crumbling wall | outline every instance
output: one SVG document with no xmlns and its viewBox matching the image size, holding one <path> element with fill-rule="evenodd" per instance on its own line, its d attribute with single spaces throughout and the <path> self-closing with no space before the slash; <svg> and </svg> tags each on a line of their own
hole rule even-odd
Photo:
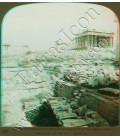
<svg viewBox="0 0 120 138">
<path fill-rule="evenodd" d="M 99 114 L 105 119 L 112 125 L 117 125 L 118 123 L 118 114 L 119 104 L 118 104 L 113 101 L 111 101 L 101 96 L 101 95 L 89 92 L 84 92 L 81 96 L 80 101 L 79 99 L 79 104 L 82 105 L 86 105 L 87 103 L 87 108 L 91 109 L 92 110 L 99 112 L 97 113 Z"/>
</svg>

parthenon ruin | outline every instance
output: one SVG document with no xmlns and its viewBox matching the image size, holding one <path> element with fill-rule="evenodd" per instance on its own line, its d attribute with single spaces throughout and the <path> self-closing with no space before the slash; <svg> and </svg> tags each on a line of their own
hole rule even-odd
<svg viewBox="0 0 120 138">
<path fill-rule="evenodd" d="M 98 32 L 94 30 L 87 30 L 82 33 L 76 38 L 75 39 L 75 43 L 77 44 L 77 48 L 80 49 L 85 49 L 95 47 L 107 47 L 112 48 L 114 45 L 114 34 L 113 32 L 109 33 L 102 32 Z"/>
</svg>

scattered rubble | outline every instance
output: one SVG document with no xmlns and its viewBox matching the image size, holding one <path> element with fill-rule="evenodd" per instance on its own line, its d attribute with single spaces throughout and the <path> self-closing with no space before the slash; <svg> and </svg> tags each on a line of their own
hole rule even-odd
<svg viewBox="0 0 120 138">
<path fill-rule="evenodd" d="M 86 85 L 92 87 L 98 86 L 99 85 L 103 86 L 107 86 L 111 84 L 116 84 L 119 80 L 119 79 L 118 75 L 116 75 L 114 70 L 116 69 L 112 68 L 109 68 L 109 66 L 99 66 L 99 64 L 96 68 L 92 67 L 93 68 L 84 68 L 84 73 L 82 69 L 81 68 L 78 72 L 74 71 L 73 70 L 73 69 L 66 71 L 64 76 L 65 80 L 70 81 L 68 82 L 72 82 L 79 85 Z"/>
<path fill-rule="evenodd" d="M 47 72 L 51 77 L 53 88 L 52 92 L 54 93 L 52 97 L 51 95 L 47 100 L 48 100 L 49 110 L 51 110 L 51 113 L 55 121 L 57 126 L 66 127 L 98 127 L 103 126 L 101 127 L 113 125 L 112 126 L 119 124 L 118 123 L 118 110 L 119 104 L 118 106 L 119 101 L 115 98 L 119 95 L 119 90 L 115 88 L 111 88 L 108 86 L 114 85 L 115 87 L 118 86 L 119 76 L 119 72 L 117 68 L 113 66 L 111 66 L 112 62 L 105 58 L 103 58 L 100 60 L 96 60 L 97 58 L 94 61 L 86 57 L 86 61 L 82 63 L 83 65 L 80 64 L 78 58 L 74 60 L 70 60 L 70 64 L 65 60 L 58 61 L 61 63 L 59 63 L 55 62 L 55 61 L 45 66 L 45 69 Z M 45 97 L 42 95 L 46 95 L 46 93 L 39 95 L 39 97 Z M 106 59 L 109 62 L 106 66 Z M 35 112 L 36 108 L 37 107 L 32 111 Z M 37 114 L 38 117 L 40 115 L 38 114 Z M 35 117 L 32 118 L 36 118 L 36 116 Z M 109 96 L 114 96 L 112 97 Z"/>
<path fill-rule="evenodd" d="M 85 113 L 87 109 L 87 105 L 85 105 L 83 106 L 78 108 L 77 111 L 78 116 L 82 116 L 86 114 Z"/>
<path fill-rule="evenodd" d="M 29 95 L 28 99 L 24 98 L 20 101 L 22 102 L 21 106 L 26 116 L 27 120 L 31 122 L 35 126 L 49 126 L 72 127 L 96 127 L 113 126 L 118 125 L 118 111 L 120 102 L 119 97 L 120 92 L 118 88 L 119 83 L 119 72 L 118 67 L 113 64 L 117 64 L 113 58 L 112 60 L 112 55 L 110 60 L 106 59 L 106 55 L 102 57 L 98 55 L 98 57 L 92 59 L 91 57 L 86 56 L 86 52 L 83 56 L 81 51 L 74 51 L 68 56 L 69 51 L 67 51 L 64 56 L 62 56 L 56 59 L 51 58 L 49 63 L 45 64 L 44 68 L 44 72 L 37 78 L 29 77 L 29 85 L 24 89 L 29 91 L 28 95 Z M 46 99 L 47 103 L 40 106 L 40 98 Z M 79 58 L 84 57 L 85 61 L 81 62 Z M 45 76 L 48 80 L 43 80 Z M 36 64 L 36 62 L 32 62 L 32 64 Z M 42 59 L 44 63 L 46 62 Z M 75 53 L 75 58 L 74 56 Z"/>
</svg>

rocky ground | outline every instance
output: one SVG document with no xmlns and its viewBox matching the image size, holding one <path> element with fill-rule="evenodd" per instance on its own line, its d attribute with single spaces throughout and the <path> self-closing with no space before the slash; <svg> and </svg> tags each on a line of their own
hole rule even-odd
<svg viewBox="0 0 120 138">
<path fill-rule="evenodd" d="M 2 82 L 3 86 L 2 99 L 2 113 L 3 117 L 2 121 L 3 126 L 13 126 L 21 120 L 21 116 L 25 116 L 27 124 L 23 123 L 23 127 L 28 126 L 50 126 L 73 127 L 87 127 L 114 126 L 118 124 L 118 120 L 119 100 L 119 75 L 118 64 L 114 57 L 114 53 L 109 54 L 109 59 L 107 55 L 99 52 L 96 56 L 92 57 L 87 56 L 87 52 L 84 51 L 84 55 L 79 51 L 69 51 L 55 58 L 47 58 L 52 60 L 46 63 L 43 59 L 44 64 L 44 68 L 42 72 L 37 71 L 39 70 L 35 70 L 33 77 L 33 69 L 31 72 L 31 66 L 36 65 L 39 69 L 39 65 L 36 61 L 36 59 L 31 61 L 29 66 L 25 67 L 13 68 L 3 68 L 3 75 Z M 23 72 L 23 76 L 28 76 L 23 79 L 26 81 L 20 81 L 22 80 L 14 75 L 21 70 L 28 70 Z M 47 100 L 47 105 L 38 110 L 41 98 Z M 26 86 L 26 82 L 30 82 Z"/>
<path fill-rule="evenodd" d="M 13 127 L 18 123 L 20 122 L 22 118 L 25 118 L 25 115 L 23 111 L 22 110 L 22 104 L 24 100 L 28 101 L 26 100 L 32 101 L 33 98 L 38 99 L 38 96 L 43 94 L 43 92 L 46 96 L 46 93 L 50 93 L 52 96 L 52 90 L 51 92 L 52 86 L 53 85 L 51 82 L 47 73 L 43 72 L 37 78 L 33 77 L 32 73 L 30 76 L 30 71 L 28 71 L 29 73 L 29 78 L 27 75 L 27 80 L 29 79 L 30 84 L 27 84 L 22 80 L 18 77 L 16 77 L 16 74 L 20 71 L 25 69 L 23 68 L 19 68 L 21 70 L 18 70 L 18 68 L 4 68 L 3 67 L 3 71 L 2 90 L 2 126 L 4 127 L 8 126 L 7 127 L 11 126 Z M 29 126 L 31 126 L 29 122 L 25 121 L 23 124 L 24 127 Z M 45 76 L 47 77 L 42 77 Z"/>
</svg>

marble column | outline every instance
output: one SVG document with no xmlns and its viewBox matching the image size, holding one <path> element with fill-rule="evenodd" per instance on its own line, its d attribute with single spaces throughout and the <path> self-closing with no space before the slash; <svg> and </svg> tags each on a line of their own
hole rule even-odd
<svg viewBox="0 0 120 138">
<path fill-rule="evenodd" d="M 106 36 L 105 41 L 105 46 L 108 47 L 108 38 Z"/>
<path fill-rule="evenodd" d="M 98 46 L 96 45 L 97 43 L 96 35 L 94 37 L 94 47 Z"/>
<path fill-rule="evenodd" d="M 80 47 L 82 47 L 82 37 L 80 37 Z"/>
<path fill-rule="evenodd" d="M 84 46 L 84 37 L 82 37 L 82 49 Z"/>
<path fill-rule="evenodd" d="M 91 42 L 91 37 L 92 36 L 88 35 L 88 48 L 90 48 Z"/>
<path fill-rule="evenodd" d="M 112 38 L 112 48 L 113 46 L 113 42 L 114 40 L 112 36 Z"/>
<path fill-rule="evenodd" d="M 83 38 L 83 46 L 85 49 L 85 35 Z"/>
<path fill-rule="evenodd" d="M 88 46 L 88 36 L 85 36 L 85 48 L 89 47 Z"/>
<path fill-rule="evenodd" d="M 110 48 L 112 48 L 112 37 L 110 37 Z"/>
<path fill-rule="evenodd" d="M 108 47 L 110 47 L 110 37 L 108 37 Z"/>
<path fill-rule="evenodd" d="M 80 49 L 82 45 L 81 40 L 81 36 L 80 38 Z"/>
<path fill-rule="evenodd" d="M 94 43 L 93 44 L 94 38 L 93 34 L 91 37 L 91 47 L 93 47 Z"/>
<path fill-rule="evenodd" d="M 81 45 L 83 49 L 83 35 L 81 38 Z"/>
<path fill-rule="evenodd" d="M 98 38 L 97 34 L 95 38 L 96 40 L 95 46 L 98 47 L 97 42 L 97 36 Z"/>
</svg>

